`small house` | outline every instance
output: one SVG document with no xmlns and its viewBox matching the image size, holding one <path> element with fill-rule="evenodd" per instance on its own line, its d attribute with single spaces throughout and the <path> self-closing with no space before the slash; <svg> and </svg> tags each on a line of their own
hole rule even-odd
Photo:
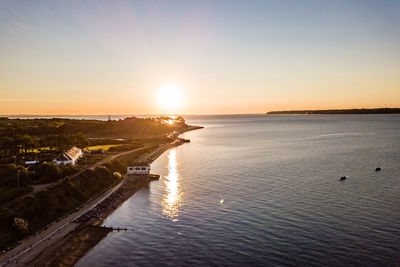
<svg viewBox="0 0 400 267">
<path fill-rule="evenodd" d="M 70 164 L 75 165 L 76 162 L 83 154 L 82 150 L 76 147 L 73 147 L 66 152 L 59 154 L 55 159 L 54 157 L 53 162 L 57 165 L 66 165 Z"/>
<path fill-rule="evenodd" d="M 138 164 L 133 164 L 132 166 L 128 166 L 127 169 L 127 174 L 136 175 L 146 175 L 150 173 L 150 168 L 151 170 L 150 164 L 146 164 L 140 163 Z"/>
<path fill-rule="evenodd" d="M 37 160 L 33 160 L 31 161 L 25 161 L 25 165 L 32 165 L 40 162 Z"/>
</svg>

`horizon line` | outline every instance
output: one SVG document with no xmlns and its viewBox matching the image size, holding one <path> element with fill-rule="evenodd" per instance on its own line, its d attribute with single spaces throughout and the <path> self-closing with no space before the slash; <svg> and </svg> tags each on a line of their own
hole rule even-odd
<svg viewBox="0 0 400 267">
<path fill-rule="evenodd" d="M 191 113 L 193 114 L 183 113 L 171 113 L 167 114 L 163 113 L 154 113 L 132 114 L 74 114 L 16 114 L 0 114 L 0 117 L 48 117 L 52 116 L 53 117 L 65 116 L 72 117 L 95 116 L 137 116 L 214 116 L 218 116 L 241 115 L 261 115 L 266 114 L 269 112 L 293 111 L 307 111 L 330 110 L 343 110 L 366 109 L 399 109 L 400 107 L 381 107 L 367 108 L 363 107 L 361 108 L 338 108 L 316 109 L 296 109 L 274 110 L 269 110 L 261 113 L 207 113 L 199 114 Z"/>
<path fill-rule="evenodd" d="M 115 116 L 119 116 L 117 117 L 124 116 L 128 117 L 131 116 L 135 117 L 138 116 L 219 116 L 240 115 L 264 115 L 268 112 L 265 112 L 261 113 L 218 113 L 196 114 L 154 114 L 150 113 L 146 114 L 79 114 L 75 115 L 67 114 L 0 114 L 0 118 L 3 117 L 62 117 L 75 117 L 94 116 L 92 117 L 99 116 L 109 117 Z"/>
</svg>

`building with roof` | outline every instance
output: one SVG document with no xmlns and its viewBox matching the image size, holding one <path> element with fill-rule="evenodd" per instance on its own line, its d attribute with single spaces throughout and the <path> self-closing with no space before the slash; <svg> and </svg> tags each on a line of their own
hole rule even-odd
<svg viewBox="0 0 400 267">
<path fill-rule="evenodd" d="M 57 165 L 66 165 L 70 164 L 75 165 L 76 162 L 83 154 L 82 150 L 76 147 L 70 148 L 67 152 L 61 153 L 55 158 L 54 157 L 53 162 Z"/>
<path fill-rule="evenodd" d="M 127 167 L 127 174 L 136 175 L 146 175 L 150 173 L 150 168 L 151 170 L 150 164 L 146 163 L 135 163 L 130 166 Z"/>
</svg>

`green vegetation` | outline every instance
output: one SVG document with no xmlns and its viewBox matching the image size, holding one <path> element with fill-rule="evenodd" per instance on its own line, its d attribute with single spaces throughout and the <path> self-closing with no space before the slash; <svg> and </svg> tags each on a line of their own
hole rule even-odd
<svg viewBox="0 0 400 267">
<path fill-rule="evenodd" d="M 73 174 L 77 171 L 76 167 L 71 165 L 63 166 L 58 166 L 55 164 L 51 162 L 45 162 L 33 165 L 30 169 L 30 177 L 33 183 L 36 184 L 41 184 L 50 183 L 58 180 L 62 178 Z"/>
<path fill-rule="evenodd" d="M 46 162 L 33 165 L 29 168 L 29 172 L 24 166 L 13 164 L 5 164 L 0 167 L 0 205 L 31 192 L 33 190 L 29 185 L 35 184 L 48 183 L 53 182 L 67 176 L 74 174 L 77 170 L 77 168 L 71 165 L 63 166 L 59 167 L 51 162 Z"/>
<path fill-rule="evenodd" d="M 39 153 L 49 151 L 55 150 L 55 148 L 47 147 L 39 147 L 41 148 L 27 149 L 26 150 L 20 149 L 19 153 L 24 153 L 25 150 L 26 152 L 27 153 Z"/>
<path fill-rule="evenodd" d="M 92 120 L 56 119 L 16 119 L 0 118 L 0 163 L 12 163 L 23 164 L 27 161 L 39 160 L 40 161 L 49 161 L 58 154 L 73 146 L 82 148 L 89 147 L 92 149 L 98 145 L 106 151 L 112 148 L 111 152 L 129 150 L 129 147 L 125 146 L 118 147 L 118 145 L 141 144 L 148 139 L 163 139 L 169 132 L 185 130 L 188 126 L 182 117 L 173 118 L 167 117 L 139 119 L 135 117 L 131 117 L 122 120 L 106 121 Z M 168 124 L 173 120 L 174 124 Z"/>
<path fill-rule="evenodd" d="M 33 195 L 28 195 L 22 198 L 12 202 L 5 208 L 0 208 L 0 225 L 2 230 L 0 238 L 0 247 L 4 248 L 10 245 L 14 242 L 42 228 L 54 220 L 72 211 L 76 207 L 107 188 L 118 180 L 107 167 L 99 167 L 94 170 L 85 170 L 84 172 L 68 181 L 56 184 L 48 188 Z M 27 222 L 28 226 L 27 232 L 22 232 L 13 224 L 14 218 L 21 218 Z"/>
<path fill-rule="evenodd" d="M 52 119 L 16 119 L 0 118 L 0 230 L 0 248 L 4 249 L 19 240 L 38 231 L 57 219 L 68 214 L 87 201 L 105 190 L 122 179 L 121 173 L 125 173 L 127 166 L 141 156 L 154 150 L 161 145 L 172 141 L 166 136 L 174 131 L 181 132 L 190 128 L 181 117 L 173 119 L 174 123 L 170 124 L 172 118 L 166 117 L 147 119 L 140 119 L 132 117 L 123 120 L 111 121 Z M 103 149 L 107 154 L 95 154 L 81 158 L 76 166 L 58 166 L 51 162 L 54 157 L 71 146 L 75 146 L 92 150 Z M 93 170 L 86 169 L 78 173 L 79 169 L 88 166 L 103 159 L 109 154 L 132 150 L 142 148 L 135 151 L 121 155 L 115 159 Z M 44 189 L 30 194 L 33 184 L 53 183 Z M 37 160 L 41 162 L 31 165 L 25 165 L 26 160 Z"/>
<path fill-rule="evenodd" d="M 276 114 L 396 114 L 400 113 L 400 108 L 378 108 L 374 109 L 345 109 L 323 110 L 303 110 L 281 111 L 273 111 L 266 113 L 271 115 Z"/>
<path fill-rule="evenodd" d="M 58 166 L 51 162 L 43 162 L 31 166 L 28 173 L 26 168 L 20 165 L 13 164 L 7 164 L 0 166 L 0 188 L 6 186 L 17 186 L 19 181 L 19 185 L 23 186 L 27 186 L 33 184 L 43 183 L 47 183 L 58 180 L 58 179 L 72 174 L 78 170 L 74 166 L 70 165 L 64 166 Z"/>
<path fill-rule="evenodd" d="M 31 187 L 27 186 L 16 187 L 14 186 L 8 186 L 4 187 L 0 187 L 0 205 L 1 205 L 8 202 L 9 201 L 15 199 L 31 192 L 32 192 L 33 189 Z"/>
<path fill-rule="evenodd" d="M 94 164 L 94 163 L 98 162 L 106 157 L 104 156 L 106 155 L 91 155 L 89 156 L 85 156 L 84 158 L 80 158 L 76 164 L 75 166 L 79 169 L 81 169 L 89 166 Z"/>
<path fill-rule="evenodd" d="M 133 162 L 142 155 L 149 153 L 153 151 L 160 146 L 158 145 L 152 145 L 154 146 L 147 147 L 140 150 L 136 151 L 126 154 L 119 156 L 116 160 L 120 161 L 124 167 L 125 168 L 124 171 L 126 171 L 126 167 Z"/>
<path fill-rule="evenodd" d="M 15 164 L 7 164 L 0 166 L 0 187 L 4 187 L 17 186 L 18 184 L 18 179 L 20 185 L 27 185 L 31 184 L 31 181 L 29 176 L 26 170 L 23 166 L 19 166 Z"/>
<path fill-rule="evenodd" d="M 0 248 L 4 249 L 19 240 L 39 230 L 55 220 L 73 211 L 77 207 L 105 190 L 115 183 L 120 181 L 121 177 L 118 173 L 125 173 L 127 165 L 145 153 L 151 152 L 159 146 L 157 145 L 150 147 L 146 147 L 139 151 L 135 151 L 118 157 L 110 162 L 93 170 L 87 169 L 78 175 L 65 180 L 35 194 L 26 196 L 9 203 L 0 209 L 0 226 L 2 230 L 0 234 Z M 23 231 L 14 222 L 16 217 L 25 221 L 27 226 Z"/>
<path fill-rule="evenodd" d="M 70 147 L 75 146 L 92 150 L 102 149 L 109 154 L 114 154 L 145 146 L 150 146 L 165 143 L 171 141 L 165 136 L 172 131 L 179 131 L 188 127 L 182 117 L 174 118 L 175 124 L 169 125 L 171 118 L 165 117 L 147 119 L 132 118 L 116 121 L 80 120 L 58 119 L 16 119 L 0 118 L 0 190 L 3 196 L 0 200 L 0 204 L 20 196 L 31 190 L 30 185 L 50 183 L 61 179 L 74 173 L 103 159 L 107 156 L 100 153 L 87 155 L 80 159 L 75 167 L 69 166 L 57 166 L 50 162 L 58 155 Z M 33 165 L 25 165 L 27 161 L 36 161 L 40 162 Z"/>
<path fill-rule="evenodd" d="M 94 150 L 96 150 L 103 149 L 105 152 L 109 150 L 110 148 L 115 147 L 122 146 L 118 144 L 113 144 L 111 145 L 102 145 L 90 146 L 85 148 L 85 151 Z"/>
</svg>

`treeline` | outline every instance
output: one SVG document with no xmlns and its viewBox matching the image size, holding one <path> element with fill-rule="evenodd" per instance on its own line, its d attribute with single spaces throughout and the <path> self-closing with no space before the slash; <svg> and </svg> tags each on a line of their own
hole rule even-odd
<svg viewBox="0 0 400 267">
<path fill-rule="evenodd" d="M 62 150 L 74 145 L 75 146 L 84 147 L 90 144 L 90 143 L 86 136 L 82 133 L 77 133 L 73 134 L 51 134 L 43 136 L 32 136 L 28 134 L 16 134 L 12 136 L 0 136 L 0 152 L 3 157 L 7 155 L 16 155 L 22 153 L 28 153 L 29 150 L 44 148 L 48 148 L 52 150 Z"/>
<path fill-rule="evenodd" d="M 25 167 L 20 165 L 12 164 L 8 164 L 4 165 L 0 165 L 0 205 L 1 205 L 11 200 L 21 196 L 28 193 L 32 191 L 32 189 L 29 185 L 32 183 L 31 178 L 28 173 Z"/>
<path fill-rule="evenodd" d="M 26 134 L 33 136 L 60 135 L 60 134 L 69 135 L 81 132 L 87 137 L 116 138 L 127 138 L 129 139 L 147 136 L 148 137 L 167 133 L 167 132 L 187 126 L 184 119 L 181 117 L 173 118 L 169 117 L 149 118 L 142 118 L 130 117 L 122 120 L 111 120 L 107 121 L 93 120 L 59 119 L 61 118 L 49 119 L 16 119 L 0 118 L 0 136 L 6 136 L 11 137 L 17 134 L 22 135 Z M 172 120 L 173 124 L 167 123 Z"/>
<path fill-rule="evenodd" d="M 0 166 L 0 187 L 13 186 L 17 186 L 17 175 L 19 175 L 20 186 L 21 185 L 27 185 L 32 183 L 27 171 L 26 168 L 20 165 L 12 164 L 6 164 Z"/>
<path fill-rule="evenodd" d="M 51 162 L 41 162 L 33 165 L 29 167 L 29 173 L 24 166 L 15 164 L 13 163 L 0 165 L 0 205 L 1 205 L 16 198 L 32 191 L 31 185 L 36 184 L 43 184 L 50 183 L 71 175 L 77 172 L 77 168 L 73 165 L 59 166 Z"/>
<path fill-rule="evenodd" d="M 0 233 L 0 248 L 4 249 L 12 245 L 17 241 L 26 237 L 45 227 L 53 221 L 73 211 L 79 206 L 103 191 L 121 179 L 120 173 L 125 173 L 127 165 L 138 158 L 142 154 L 150 152 L 158 147 L 158 145 L 150 147 L 121 156 L 106 164 L 93 170 L 87 169 L 77 175 L 55 184 L 48 188 L 33 195 L 27 195 L 14 201 L 7 203 L 5 207 L 0 208 L 0 227 L 2 230 Z"/>
<path fill-rule="evenodd" d="M 166 134 L 175 130 L 180 130 L 184 129 L 188 126 L 182 117 L 170 118 L 172 117 L 164 117 L 141 119 L 135 117 L 131 117 L 122 120 L 114 121 L 85 120 L 63 119 L 16 119 L 0 118 L 0 163 L 22 163 L 22 160 L 34 160 L 37 155 L 33 153 L 53 151 L 55 153 L 60 152 L 74 146 L 82 148 L 92 145 L 99 145 L 129 143 L 133 140 L 140 140 L 152 138 L 163 138 Z"/>
</svg>

